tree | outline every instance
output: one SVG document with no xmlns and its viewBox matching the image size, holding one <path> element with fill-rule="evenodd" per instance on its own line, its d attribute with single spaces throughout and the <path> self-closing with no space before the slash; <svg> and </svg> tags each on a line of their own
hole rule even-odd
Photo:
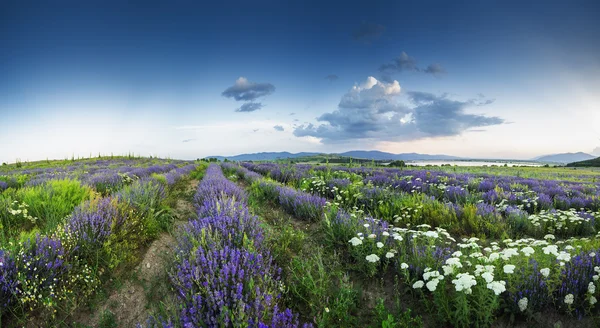
<svg viewBox="0 0 600 328">
<path fill-rule="evenodd" d="M 397 161 L 393 161 L 387 166 L 392 167 L 405 167 L 406 165 L 406 163 L 402 160 L 395 160 Z"/>
</svg>

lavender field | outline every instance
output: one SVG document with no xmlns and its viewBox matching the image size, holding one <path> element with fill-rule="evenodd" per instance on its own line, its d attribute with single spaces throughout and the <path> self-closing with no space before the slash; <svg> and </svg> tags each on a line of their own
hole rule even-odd
<svg viewBox="0 0 600 328">
<path fill-rule="evenodd" d="M 593 327 L 598 317 L 596 289 L 600 275 L 600 221 L 600 186 L 593 171 L 537 168 L 470 168 L 465 170 L 430 168 L 416 169 L 363 166 L 310 165 L 240 162 L 211 163 L 141 158 L 95 159 L 30 163 L 2 167 L 0 202 L 0 292 L 2 326 L 153 327 L 402 327 L 437 326 L 466 327 L 547 326 L 557 322 L 566 327 Z M 128 302 L 120 296 L 137 285 L 140 291 L 139 310 L 126 312 L 119 308 Z M 163 245 L 168 254 L 161 260 L 147 260 L 157 245 Z"/>
</svg>

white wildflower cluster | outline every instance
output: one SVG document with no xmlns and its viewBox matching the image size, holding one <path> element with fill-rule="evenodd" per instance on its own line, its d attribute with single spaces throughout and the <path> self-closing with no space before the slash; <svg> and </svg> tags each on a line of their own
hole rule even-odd
<svg viewBox="0 0 600 328">
<path fill-rule="evenodd" d="M 29 206 L 25 203 L 19 203 L 21 202 L 14 200 L 8 209 L 8 213 L 15 217 L 14 221 L 19 221 L 22 219 L 30 221 L 31 223 L 35 223 L 38 219 L 39 218 L 31 216 L 28 210 Z"/>
<path fill-rule="evenodd" d="M 573 231 L 581 225 L 587 225 L 591 230 L 591 219 L 582 217 L 577 213 L 576 209 L 571 209 L 566 211 L 562 210 L 553 210 L 552 212 L 544 210 L 537 214 L 531 215 L 528 218 L 528 222 L 540 233 L 559 233 L 564 234 L 569 231 Z M 594 216 L 590 211 L 589 215 Z"/>
</svg>

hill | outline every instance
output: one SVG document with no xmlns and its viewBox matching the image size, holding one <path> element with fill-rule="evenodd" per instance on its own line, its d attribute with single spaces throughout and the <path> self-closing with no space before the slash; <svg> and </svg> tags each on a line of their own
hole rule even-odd
<svg viewBox="0 0 600 328">
<path fill-rule="evenodd" d="M 378 151 L 370 151 L 356 150 L 342 153 L 334 153 L 329 155 L 355 158 L 359 159 L 378 160 L 402 160 L 406 161 L 421 160 L 457 160 L 462 158 L 446 155 L 434 155 L 414 153 L 404 153 L 396 154 Z M 233 156 L 208 156 L 211 158 L 216 158 L 220 160 L 227 159 L 233 161 L 271 161 L 281 159 L 289 159 L 315 156 L 324 154 L 305 152 L 298 153 L 280 152 L 263 152 L 259 153 L 242 154 Z"/>
<path fill-rule="evenodd" d="M 580 161 L 567 164 L 567 167 L 600 167 L 600 157 L 597 158 L 583 161 Z"/>
<path fill-rule="evenodd" d="M 553 163 L 559 163 L 563 164 L 582 161 L 590 160 L 595 158 L 594 156 L 586 153 L 580 152 L 575 153 L 564 153 L 548 155 L 541 156 L 534 159 L 535 161 Z"/>
</svg>

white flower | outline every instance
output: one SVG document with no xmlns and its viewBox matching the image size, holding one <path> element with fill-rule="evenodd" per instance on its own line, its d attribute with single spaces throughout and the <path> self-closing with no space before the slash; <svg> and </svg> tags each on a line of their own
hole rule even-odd
<svg viewBox="0 0 600 328">
<path fill-rule="evenodd" d="M 394 253 L 392 252 L 387 252 L 386 254 L 386 258 L 392 258 L 394 257 Z"/>
<path fill-rule="evenodd" d="M 409 267 L 407 263 L 401 263 L 400 267 L 402 268 L 400 269 L 407 269 Z"/>
<path fill-rule="evenodd" d="M 492 281 L 487 284 L 487 288 L 494 291 L 495 295 L 499 295 L 503 292 L 506 291 L 506 286 L 505 288 L 506 282 L 504 281 Z"/>
<path fill-rule="evenodd" d="M 379 261 L 380 259 L 376 254 L 373 254 L 366 256 L 366 260 L 369 262 L 374 263 Z"/>
<path fill-rule="evenodd" d="M 558 255 L 558 247 L 555 245 L 549 245 L 543 248 L 542 249 L 545 255 L 546 254 L 551 254 Z"/>
<path fill-rule="evenodd" d="M 328 307 L 325 307 L 325 312 L 329 313 L 330 311 Z"/>
<path fill-rule="evenodd" d="M 525 297 L 518 301 L 518 305 L 521 312 L 525 311 L 527 309 L 528 303 L 528 299 Z"/>
<path fill-rule="evenodd" d="M 485 272 L 480 276 L 488 283 L 494 282 L 493 281 L 494 277 L 493 273 L 489 272 Z"/>
<path fill-rule="evenodd" d="M 368 237 L 368 238 L 373 239 L 377 236 L 374 234 L 370 234 Z"/>
<path fill-rule="evenodd" d="M 390 235 L 389 232 L 385 231 L 381 234 L 384 236 L 389 236 Z"/>
<path fill-rule="evenodd" d="M 381 242 L 377 242 L 376 245 L 378 248 L 381 248 L 385 245 Z"/>
<path fill-rule="evenodd" d="M 600 277 L 599 275 L 595 275 L 591 277 L 594 279 L 592 280 L 597 281 Z"/>
<path fill-rule="evenodd" d="M 551 234 L 548 234 L 544 236 L 544 239 L 549 239 L 554 240 L 555 238 L 555 236 Z"/>
<path fill-rule="evenodd" d="M 564 261 L 566 262 L 570 261 L 571 257 L 571 255 L 569 253 L 562 251 L 557 255 L 556 259 L 560 261 Z"/>
<path fill-rule="evenodd" d="M 532 248 L 533 247 L 528 246 L 526 247 L 522 249 L 521 248 L 521 253 L 522 252 L 528 257 L 536 251 Z"/>
<path fill-rule="evenodd" d="M 550 273 L 550 269 L 548 268 L 544 268 L 540 270 L 540 272 L 544 277 L 548 277 Z"/>
<path fill-rule="evenodd" d="M 354 246 L 357 246 L 362 244 L 362 240 L 356 237 L 354 237 L 348 242 L 350 243 Z"/>
<path fill-rule="evenodd" d="M 464 291 L 465 294 L 471 294 L 472 290 L 470 288 L 476 285 L 476 282 L 475 277 L 467 273 L 460 273 L 457 275 L 457 279 L 453 280 L 452 281 L 452 282 L 455 286 L 456 291 Z"/>
<path fill-rule="evenodd" d="M 564 299 L 564 303 L 569 305 L 573 304 L 574 300 L 574 298 L 573 294 L 567 294 Z"/>
<path fill-rule="evenodd" d="M 596 287 L 593 282 L 590 282 L 588 285 L 588 291 L 590 294 L 594 294 L 595 293 Z"/>
<path fill-rule="evenodd" d="M 417 281 L 412 285 L 413 289 L 419 289 L 423 287 L 424 286 L 424 282 L 420 280 L 418 281 Z"/>
<path fill-rule="evenodd" d="M 596 255 L 596 253 L 594 252 L 592 252 L 590 253 L 589 254 L 590 257 L 595 257 Z"/>
<path fill-rule="evenodd" d="M 446 264 L 450 266 L 458 268 L 462 268 L 463 267 L 460 261 L 460 258 L 456 257 L 451 257 L 453 258 L 449 258 L 446 260 Z"/>
<path fill-rule="evenodd" d="M 515 265 L 507 264 L 506 266 L 505 264 L 503 268 L 504 272 L 505 273 L 510 274 L 514 273 Z"/>
<path fill-rule="evenodd" d="M 590 304 L 593 305 L 597 303 L 597 299 L 593 296 L 591 296 L 589 300 Z"/>
<path fill-rule="evenodd" d="M 454 257 L 458 257 L 462 256 L 462 252 L 458 251 L 456 251 L 451 255 Z"/>
<path fill-rule="evenodd" d="M 370 227 L 369 226 L 369 225 L 370 224 L 366 223 L 362 225 L 366 228 Z"/>
<path fill-rule="evenodd" d="M 432 279 L 431 281 L 427 282 L 426 286 L 430 292 L 431 292 L 435 291 L 439 282 L 439 280 L 437 279 Z"/>
</svg>

